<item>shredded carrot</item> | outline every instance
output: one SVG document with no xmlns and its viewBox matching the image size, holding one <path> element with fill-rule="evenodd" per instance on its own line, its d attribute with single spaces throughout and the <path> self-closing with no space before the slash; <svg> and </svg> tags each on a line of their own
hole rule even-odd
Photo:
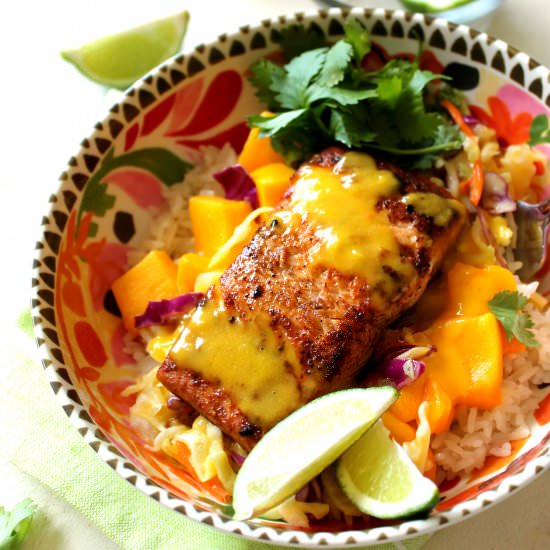
<svg viewBox="0 0 550 550">
<path fill-rule="evenodd" d="M 464 182 L 461 183 L 460 188 L 461 192 L 469 191 L 469 197 L 472 203 L 476 206 L 479 204 L 483 189 L 483 173 L 481 160 L 477 160 L 472 167 L 472 177 Z M 449 113 L 451 117 L 460 129 L 467 137 L 474 138 L 476 137 L 473 131 L 464 120 L 464 119 L 458 108 L 448 100 L 444 100 L 440 103 Z"/>
<path fill-rule="evenodd" d="M 472 203 L 476 206 L 479 204 L 481 197 L 483 189 L 483 171 L 481 161 L 477 160 L 473 166 L 473 174 L 469 190 L 469 197 Z"/>
<path fill-rule="evenodd" d="M 453 120 L 459 127 L 462 132 L 469 137 L 476 137 L 473 131 L 464 120 L 463 116 L 458 108 L 448 100 L 442 100 L 441 104 L 449 113 Z"/>
</svg>

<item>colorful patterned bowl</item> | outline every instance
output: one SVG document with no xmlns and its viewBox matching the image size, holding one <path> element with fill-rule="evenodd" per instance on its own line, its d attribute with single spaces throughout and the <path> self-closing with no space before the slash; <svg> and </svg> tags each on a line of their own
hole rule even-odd
<svg viewBox="0 0 550 550">
<path fill-rule="evenodd" d="M 280 28 L 297 23 L 312 27 L 332 40 L 341 36 L 347 11 L 333 9 L 264 21 L 257 27 L 244 27 L 236 34 L 221 36 L 217 41 L 171 60 L 138 82 L 96 127 L 63 173 L 59 191 L 53 196 L 35 262 L 33 308 L 38 345 L 47 375 L 61 405 L 87 443 L 126 480 L 161 503 L 193 519 L 235 534 L 280 544 L 349 547 L 399 540 L 435 530 L 478 512 L 508 496 L 513 490 L 533 480 L 550 464 L 550 398 L 543 399 L 532 422 L 532 434 L 509 458 L 497 460 L 468 479 L 462 479 L 442 491 L 443 499 L 428 518 L 358 530 L 322 525 L 313 531 L 292 530 L 282 523 L 257 520 L 246 522 L 231 520 L 220 506 L 193 497 L 193 480 L 163 457 L 151 451 L 128 423 L 128 409 L 133 400 L 120 394 L 134 379 L 133 358 L 122 350 L 123 328 L 120 319 L 112 313 L 110 283 L 125 270 L 128 255 L 146 236 L 154 213 L 166 207 L 165 189 L 181 178 L 186 160 L 193 162 L 199 145 L 231 143 L 238 151 L 246 135 L 245 116 L 261 109 L 245 76 L 252 61 L 277 51 Z M 531 119 L 539 113 L 550 114 L 550 71 L 501 41 L 462 26 L 416 14 L 380 9 L 357 9 L 353 12 L 368 26 L 381 62 L 396 54 L 416 52 L 418 36 L 423 38 L 427 50 L 422 60 L 426 68 L 450 75 L 478 109 L 476 114 L 510 142 L 526 142 Z"/>
</svg>

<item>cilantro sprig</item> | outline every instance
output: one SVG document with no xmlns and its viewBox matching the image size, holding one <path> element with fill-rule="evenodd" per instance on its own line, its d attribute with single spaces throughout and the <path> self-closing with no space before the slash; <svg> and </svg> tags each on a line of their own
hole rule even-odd
<svg viewBox="0 0 550 550">
<path fill-rule="evenodd" d="M 524 295 L 516 291 L 503 291 L 496 294 L 488 303 L 489 309 L 493 313 L 504 329 L 509 342 L 514 337 L 520 342 L 528 347 L 536 347 L 540 344 L 535 338 L 532 329 L 534 324 L 529 314 L 524 311 L 528 298 Z"/>
<path fill-rule="evenodd" d="M 30 526 L 34 514 L 38 506 L 32 500 L 27 498 L 18 503 L 11 511 L 7 511 L 3 506 L 0 506 L 0 550 L 13 550 L 17 549 L 25 536 Z"/>
<path fill-rule="evenodd" d="M 276 114 L 272 116 L 252 115 L 248 124 L 260 128 L 260 136 L 269 136 L 274 147 L 291 164 L 299 163 L 315 152 L 334 143 L 357 149 L 377 149 L 399 156 L 405 155 L 423 167 L 430 166 L 439 153 L 461 149 L 462 134 L 434 105 L 424 100 L 429 82 L 446 77 L 419 69 L 418 56 L 412 61 L 401 59 L 390 60 L 380 71 L 369 72 L 361 67 L 361 61 L 371 49 L 367 31 L 357 19 L 349 17 L 344 26 L 345 37 L 331 46 L 316 47 L 293 57 L 287 65 L 281 66 L 269 60 L 262 60 L 252 65 L 250 80 L 257 90 L 257 96 Z M 295 52 L 298 29 L 293 29 L 291 37 L 285 36 L 284 46 L 285 52 Z"/>
</svg>

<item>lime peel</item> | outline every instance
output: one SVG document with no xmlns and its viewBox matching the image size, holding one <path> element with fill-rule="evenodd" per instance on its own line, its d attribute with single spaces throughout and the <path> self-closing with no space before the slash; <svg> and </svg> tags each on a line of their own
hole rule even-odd
<svg viewBox="0 0 550 550">
<path fill-rule="evenodd" d="M 378 421 L 351 447 L 339 459 L 336 466 L 337 478 L 343 491 L 358 509 L 371 516 L 383 519 L 399 519 L 422 513 L 428 513 L 439 501 L 439 492 L 437 486 L 419 471 L 400 445 L 393 440 L 382 422 Z"/>
<path fill-rule="evenodd" d="M 236 477 L 233 497 L 234 519 L 246 519 L 275 507 L 294 494 L 335 460 L 363 434 L 391 405 L 397 398 L 398 392 L 389 386 L 366 388 L 356 388 L 340 391 L 322 396 L 295 411 L 264 435 L 245 460 Z"/>
<path fill-rule="evenodd" d="M 91 80 L 110 87 L 120 89 L 125 89 L 149 71 L 170 57 L 179 52 L 188 27 L 189 15 L 188 11 L 183 12 L 92 41 L 75 49 L 61 52 L 61 56 L 76 67 L 79 71 Z"/>
</svg>

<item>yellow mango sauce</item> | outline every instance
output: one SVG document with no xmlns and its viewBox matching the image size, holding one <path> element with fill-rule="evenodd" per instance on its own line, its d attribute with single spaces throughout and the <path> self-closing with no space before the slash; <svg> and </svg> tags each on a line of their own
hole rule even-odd
<svg viewBox="0 0 550 550">
<path fill-rule="evenodd" d="M 451 220 L 461 207 L 457 201 L 448 199 L 434 193 L 423 193 L 415 192 L 404 196 L 403 201 L 405 204 L 413 206 L 415 210 L 418 214 L 425 215 L 433 218 L 435 224 L 439 226 L 447 226 Z"/>
<path fill-rule="evenodd" d="M 300 176 L 295 183 L 289 209 L 273 213 L 266 224 L 277 218 L 288 231 L 304 219 L 314 228 L 320 242 L 310 250 L 310 259 L 313 263 L 337 269 L 341 273 L 358 275 L 366 280 L 380 300 L 393 296 L 416 276 L 415 267 L 402 257 L 392 226 L 385 211 L 375 207 L 381 198 L 394 196 L 399 192 L 400 182 L 391 172 L 378 169 L 373 159 L 365 154 L 349 152 L 331 169 L 310 165 L 300 168 Z M 210 299 L 182 322 L 181 332 L 169 354 L 179 367 L 194 371 L 223 388 L 251 421 L 269 427 L 312 398 L 318 386 L 314 376 L 304 376 L 299 360 L 291 343 L 280 340 L 271 329 L 269 315 L 255 312 L 253 322 L 234 318 L 226 311 L 216 289 Z M 446 213 L 451 207 L 434 195 L 426 200 L 416 196 L 411 199 L 424 213 L 439 215 L 439 208 Z M 441 223 L 450 221 L 452 216 L 444 214 Z M 393 272 L 393 278 L 387 272 L 388 266 Z"/>
<path fill-rule="evenodd" d="M 297 381 L 301 369 L 293 347 L 287 342 L 280 342 L 271 328 L 268 314 L 255 316 L 254 322 L 248 322 L 229 315 L 221 302 L 213 298 L 196 310 L 186 323 L 170 354 L 177 364 L 198 372 L 208 380 L 218 382 L 233 398 L 241 410 L 251 421 L 271 425 L 305 403 Z"/>
<path fill-rule="evenodd" d="M 392 226 L 385 211 L 376 209 L 377 202 L 382 198 L 391 196 L 399 192 L 400 182 L 390 171 L 378 169 L 373 158 L 366 154 L 349 152 L 330 170 L 317 166 L 307 166 L 301 169 L 301 177 L 293 192 L 291 204 L 292 211 L 306 217 L 309 223 L 316 227 L 316 234 L 320 239 L 320 246 L 311 249 L 311 262 L 336 269 L 341 273 L 358 275 L 365 279 L 371 287 L 385 297 L 393 295 L 415 276 L 415 270 L 411 263 L 401 257 L 398 243 Z M 388 267 L 394 274 L 393 278 L 388 273 Z"/>
</svg>

